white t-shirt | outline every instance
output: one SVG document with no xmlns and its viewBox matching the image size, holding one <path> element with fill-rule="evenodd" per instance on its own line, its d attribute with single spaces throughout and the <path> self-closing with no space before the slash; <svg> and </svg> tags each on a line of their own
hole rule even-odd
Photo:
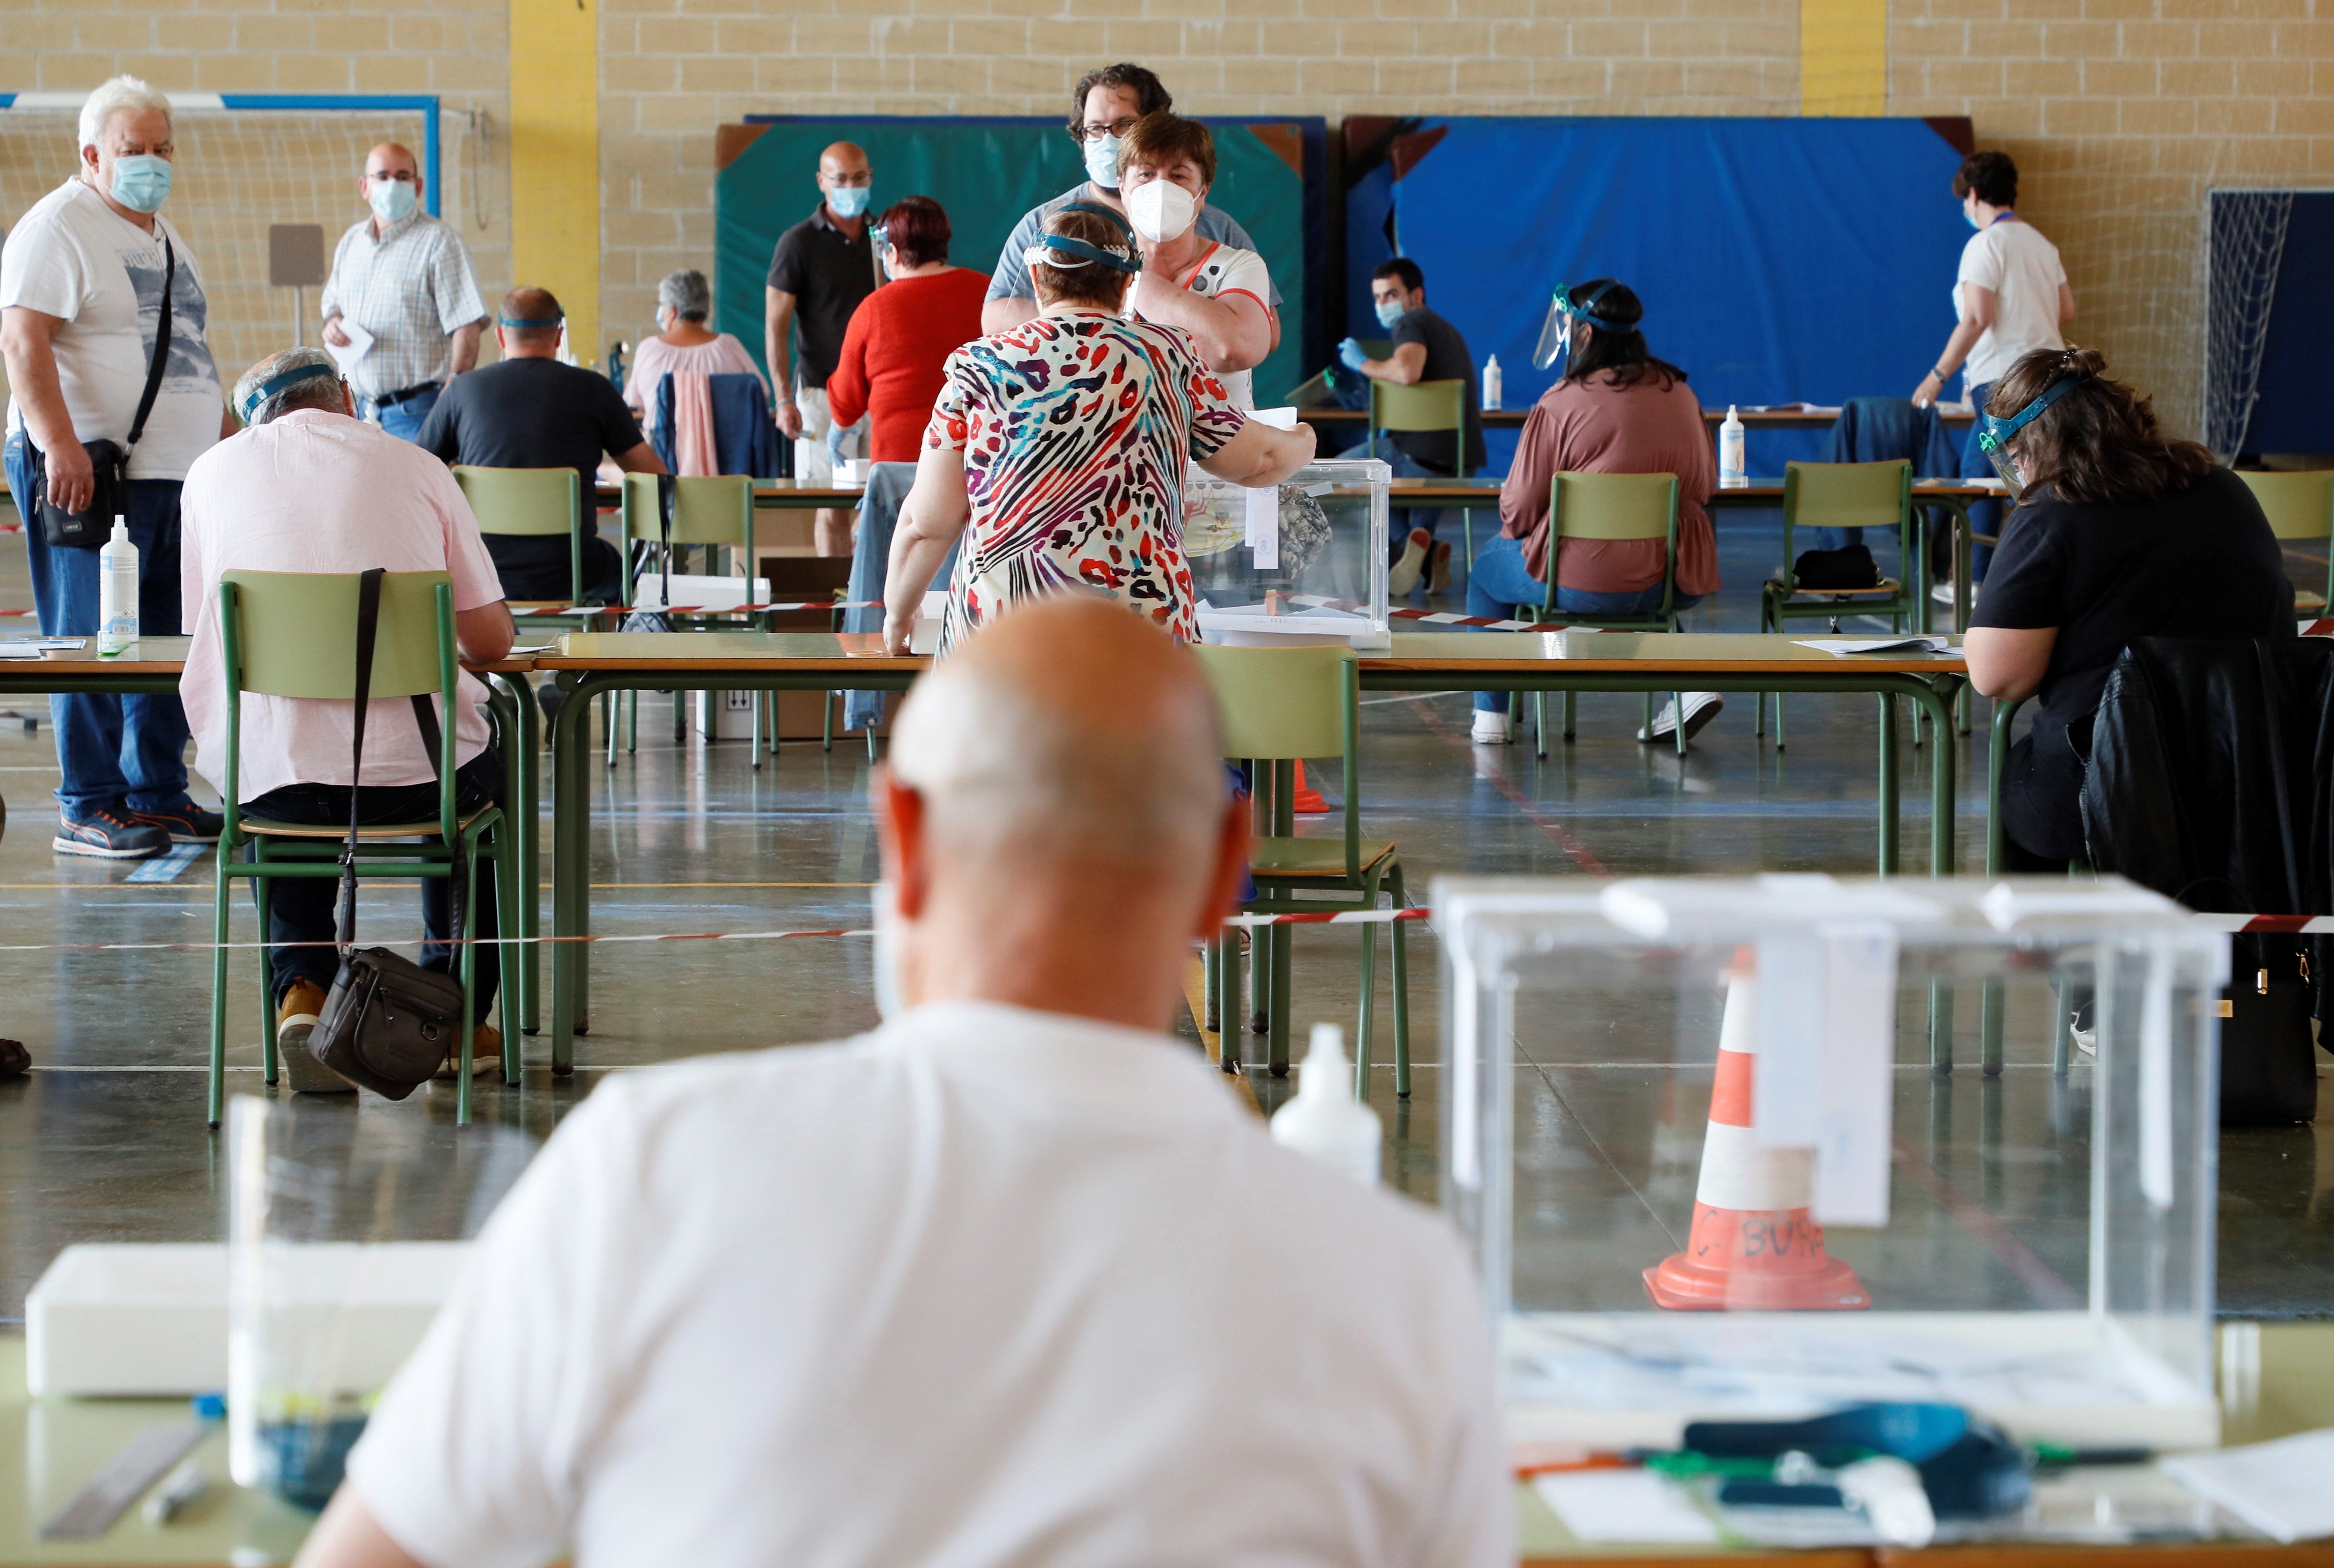
<svg viewBox="0 0 2334 1568">
<path fill-rule="evenodd" d="M 1204 298 L 1216 299 L 1230 293 L 1244 293 L 1268 311 L 1273 289 L 1268 267 L 1259 252 L 1214 242 L 1189 272 L 1177 280 L 1181 287 Z M 1253 370 L 1216 372 L 1232 406 L 1244 411 L 1254 410 Z"/>
<path fill-rule="evenodd" d="M 613 1077 L 568 1118 L 489 1223 L 451 1301 L 383 1396 L 349 1463 L 350 1479 L 388 1534 L 425 1563 L 529 1568 L 572 1548 L 577 1568 L 623 1565 L 1023 1568 L 1170 1563 L 1513 1568 L 1512 1496 L 1483 1311 L 1454 1234 L 1433 1214 L 1282 1150 L 1195 1051 L 1166 1036 L 998 1005 L 931 1005 L 854 1042 L 706 1059 Z"/>
<path fill-rule="evenodd" d="M 197 746 L 196 769 L 225 792 L 227 711 L 217 607 L 219 580 L 227 570 L 346 573 L 371 569 L 448 572 L 457 611 L 499 602 L 504 591 L 468 503 L 447 465 L 420 447 L 344 415 L 300 409 L 218 443 L 192 465 L 181 495 L 180 590 L 191 642 L 179 691 Z M 352 784 L 352 702 L 246 693 L 242 706 L 240 798 L 245 803 L 287 784 Z M 400 697 L 369 704 L 362 784 L 378 786 L 426 783 L 435 776 L 410 704 Z M 483 684 L 466 673 L 458 683 L 457 766 L 474 758 L 487 744 Z"/>
<path fill-rule="evenodd" d="M 2059 330 L 2059 291 L 2068 279 L 2058 249 L 2030 225 L 2014 217 L 2001 217 L 1972 236 L 1962 254 L 1953 294 L 1957 321 L 1966 317 L 1960 284 L 1971 282 L 1993 293 L 1996 302 L 1995 321 L 1974 343 L 1965 361 L 1965 389 L 1989 385 L 2009 370 L 2018 358 L 2037 349 L 2065 347 Z"/>
<path fill-rule="evenodd" d="M 52 341 L 61 388 L 78 439 L 126 441 L 150 364 L 166 266 L 162 234 L 176 254 L 170 348 L 149 422 L 130 459 L 130 478 L 181 480 L 195 458 L 218 441 L 225 399 L 206 337 L 207 306 L 198 265 L 169 219 L 157 215 L 158 235 L 149 235 L 110 208 L 92 186 L 76 177 L 44 197 L 28 211 L 0 249 L 0 307 L 25 307 L 65 321 Z M 12 396 L 7 423 L 12 431 L 23 428 L 22 411 Z"/>
</svg>

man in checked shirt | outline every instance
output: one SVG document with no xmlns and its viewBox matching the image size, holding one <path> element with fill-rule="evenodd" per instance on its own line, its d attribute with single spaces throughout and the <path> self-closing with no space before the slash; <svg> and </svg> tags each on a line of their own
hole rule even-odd
<svg viewBox="0 0 2334 1568">
<path fill-rule="evenodd" d="M 419 207 L 424 186 L 414 155 L 402 145 L 387 141 L 370 149 L 360 188 L 373 214 L 342 236 L 322 297 L 324 342 L 339 351 L 358 341 L 347 329 L 359 328 L 372 340 L 362 356 L 345 368 L 363 416 L 400 438 L 414 439 L 448 379 L 474 368 L 487 312 L 475 281 L 469 255 L 455 230 Z"/>
</svg>

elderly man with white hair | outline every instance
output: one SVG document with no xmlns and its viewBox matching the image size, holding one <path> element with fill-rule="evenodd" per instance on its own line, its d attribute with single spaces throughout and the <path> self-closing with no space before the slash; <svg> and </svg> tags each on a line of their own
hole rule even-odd
<svg viewBox="0 0 2334 1568">
<path fill-rule="evenodd" d="M 229 706 L 217 611 L 220 579 L 229 570 L 313 573 L 443 571 L 450 575 L 459 651 L 475 663 L 504 658 L 513 642 L 513 624 L 477 521 L 449 470 L 428 453 L 355 418 L 354 398 L 323 350 L 299 347 L 268 357 L 246 370 L 235 388 L 236 409 L 250 427 L 195 461 L 184 490 L 183 599 L 191 608 L 191 643 L 179 688 L 197 743 L 197 769 L 224 789 Z M 352 813 L 374 825 L 432 820 L 438 809 L 437 772 L 418 722 L 400 704 L 370 707 L 362 779 L 352 768 L 353 703 L 248 695 L 241 702 L 241 808 L 260 818 L 345 829 Z M 280 1053 L 295 1092 L 350 1092 L 354 1087 L 315 1059 L 307 1046 L 335 975 L 333 880 L 279 880 L 267 894 L 269 971 Z M 487 694 L 474 676 L 461 677 L 456 715 L 439 715 L 439 734 L 450 736 L 458 807 L 466 814 L 497 799 L 502 780 L 480 707 Z M 500 1034 L 485 1022 L 498 976 L 497 948 L 477 948 L 474 1061 L 478 1073 L 499 1060 Z M 423 881 L 424 964 L 444 970 L 452 960 L 449 882 Z M 475 935 L 489 944 L 498 928 L 483 878 Z"/>
<path fill-rule="evenodd" d="M 1432 1213 L 1285 1150 L 1198 1053 L 1167 1034 L 1191 949 L 1229 911 L 1247 847 L 1241 810 L 1225 800 L 1214 697 L 1191 654 L 1114 603 L 1071 594 L 1009 612 L 929 673 L 906 703 L 876 797 L 889 889 L 898 1013 L 873 1034 L 838 1044 L 709 1058 L 607 1078 L 564 1122 L 487 1228 L 449 1303 L 381 1400 L 300 1561 L 307 1568 L 400 1568 L 418 1563 L 753 1565 L 1262 1563 L 1512 1568 L 1511 1483 L 1493 1392 L 1489 1327 L 1455 1236 Z"/>
<path fill-rule="evenodd" d="M 99 630 L 99 551 L 119 516 L 140 553 L 140 631 L 178 633 L 180 484 L 197 457 L 235 429 L 206 339 L 207 304 L 200 267 L 178 232 L 159 210 L 170 190 L 175 150 L 169 99 L 135 78 L 120 75 L 95 90 L 81 111 L 75 174 L 27 211 L 0 252 L 0 344 L 11 390 L 5 468 L 25 533 L 34 601 L 43 634 L 93 637 Z M 188 730 L 178 700 L 171 697 L 75 695 L 51 697 L 62 775 L 57 851 L 116 859 L 152 856 L 176 842 L 216 842 L 222 819 L 191 801 L 183 754 Z"/>
</svg>

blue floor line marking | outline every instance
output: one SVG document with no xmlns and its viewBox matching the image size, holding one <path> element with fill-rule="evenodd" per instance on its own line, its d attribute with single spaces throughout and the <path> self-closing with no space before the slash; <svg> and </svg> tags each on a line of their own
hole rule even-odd
<svg viewBox="0 0 2334 1568">
<path fill-rule="evenodd" d="M 130 874 L 125 880 L 134 883 L 163 883 L 175 881 L 180 874 L 211 846 L 198 842 L 176 843 L 165 853 L 146 861 Z"/>
</svg>

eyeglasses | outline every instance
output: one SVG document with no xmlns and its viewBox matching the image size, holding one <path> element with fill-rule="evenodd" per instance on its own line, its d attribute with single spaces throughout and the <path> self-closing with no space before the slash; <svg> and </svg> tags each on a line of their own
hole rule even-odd
<svg viewBox="0 0 2334 1568">
<path fill-rule="evenodd" d="M 1079 127 L 1075 133 L 1081 141 L 1095 140 L 1107 136 L 1124 138 L 1138 121 L 1141 116 L 1128 116 L 1107 125 L 1086 123 Z"/>
</svg>

